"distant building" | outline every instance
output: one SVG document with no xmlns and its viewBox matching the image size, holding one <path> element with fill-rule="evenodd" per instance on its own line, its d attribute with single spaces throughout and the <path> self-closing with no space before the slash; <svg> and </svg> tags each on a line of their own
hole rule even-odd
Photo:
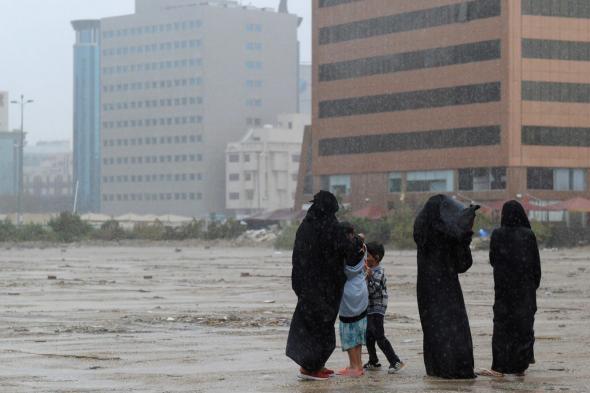
<svg viewBox="0 0 590 393">
<path fill-rule="evenodd" d="M 312 68 L 311 64 L 301 64 L 299 68 L 299 113 L 311 115 L 312 103 Z"/>
<path fill-rule="evenodd" d="M 322 188 L 339 193 L 357 209 L 368 203 L 384 207 L 405 201 L 419 202 L 436 193 L 454 194 L 465 200 L 499 201 L 527 194 L 545 200 L 558 200 L 580 195 L 589 196 L 590 136 L 590 28 L 590 12 L 580 2 L 551 0 L 395 1 L 333 1 L 315 0 L 313 10 L 313 72 L 312 169 L 315 190 Z"/>
<path fill-rule="evenodd" d="M 226 151 L 226 204 L 227 210 L 239 215 L 247 214 L 260 211 L 269 211 L 293 207 L 299 169 L 301 147 L 304 127 L 310 122 L 309 115 L 279 115 L 277 124 L 252 129 L 238 142 L 228 144 Z"/>
<path fill-rule="evenodd" d="M 104 213 L 178 214 L 188 216 L 207 216 L 211 213 L 222 213 L 225 208 L 225 150 L 227 143 L 237 139 L 250 127 L 258 127 L 273 121 L 279 113 L 296 113 L 298 105 L 298 53 L 297 30 L 299 18 L 286 12 L 276 12 L 272 9 L 240 5 L 237 1 L 157 0 L 136 0 L 136 10 L 134 14 L 101 19 L 100 60 L 100 78 L 102 103 L 99 111 L 101 119 L 101 206 Z"/>
<path fill-rule="evenodd" d="M 10 129 L 9 122 L 9 104 L 10 106 L 9 96 L 8 92 L 0 91 L 0 132 L 4 131 L 8 131 Z"/>
<path fill-rule="evenodd" d="M 74 46 L 74 124 L 73 128 L 74 156 L 73 181 L 78 190 L 78 197 L 77 212 L 100 212 L 101 178 L 101 147 L 100 74 L 100 20 L 79 20 L 71 23 L 76 33 L 76 42 Z"/>
<path fill-rule="evenodd" d="M 24 163 L 24 189 L 26 196 L 44 199 L 62 199 L 64 203 L 70 203 L 73 196 L 73 161 L 72 152 L 69 141 L 55 141 L 53 142 L 38 142 L 35 146 L 25 146 Z M 71 210 L 71 205 L 68 210 Z"/>
<path fill-rule="evenodd" d="M 12 132 L 0 131 L 0 196 L 15 196 L 18 190 L 17 171 L 18 148 L 20 132 Z"/>
</svg>

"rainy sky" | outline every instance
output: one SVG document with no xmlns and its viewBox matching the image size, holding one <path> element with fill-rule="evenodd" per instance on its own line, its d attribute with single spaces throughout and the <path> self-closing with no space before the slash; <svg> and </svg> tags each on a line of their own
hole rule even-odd
<svg viewBox="0 0 590 393">
<path fill-rule="evenodd" d="M 11 100 L 24 93 L 26 97 L 37 101 L 25 109 L 25 128 L 29 133 L 28 138 L 31 144 L 41 140 L 72 140 L 72 47 L 75 37 L 69 21 L 77 19 L 96 18 L 133 13 L 134 9 L 134 0 L 0 0 L 0 23 L 2 30 L 0 37 L 0 91 L 9 91 Z M 299 32 L 302 50 L 301 57 L 303 61 L 309 62 L 311 58 L 311 1 L 290 0 L 289 11 L 305 18 Z M 276 8 L 280 0 L 242 0 L 242 4 Z M 12 129 L 20 127 L 20 113 L 17 107 L 13 106 L 10 120 Z"/>
</svg>

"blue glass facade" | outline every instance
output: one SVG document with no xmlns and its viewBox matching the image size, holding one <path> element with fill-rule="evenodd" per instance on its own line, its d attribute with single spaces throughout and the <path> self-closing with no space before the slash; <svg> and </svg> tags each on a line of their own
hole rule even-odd
<svg viewBox="0 0 590 393">
<path fill-rule="evenodd" d="M 74 46 L 74 125 L 73 129 L 74 153 L 74 191 L 77 191 L 77 212 L 100 212 L 100 188 L 101 180 L 100 151 L 101 147 L 100 136 L 100 22 L 95 20 L 82 20 L 71 22 L 76 34 L 76 42 Z"/>
</svg>

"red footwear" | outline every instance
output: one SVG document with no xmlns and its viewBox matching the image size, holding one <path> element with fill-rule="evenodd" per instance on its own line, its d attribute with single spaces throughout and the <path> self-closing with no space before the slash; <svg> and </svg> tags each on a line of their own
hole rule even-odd
<svg viewBox="0 0 590 393">
<path fill-rule="evenodd" d="M 364 375 L 364 370 L 360 369 L 361 370 L 345 368 L 339 371 L 338 374 L 339 375 L 346 377 L 358 378 Z"/>
<path fill-rule="evenodd" d="M 302 380 L 311 381 L 320 381 L 327 380 L 330 378 L 330 374 L 323 372 L 323 370 L 312 372 L 309 371 L 302 368 L 300 370 L 300 374 L 298 375 L 298 379 Z"/>
<path fill-rule="evenodd" d="M 323 373 L 327 374 L 331 376 L 335 374 L 334 370 L 329 369 L 324 367 L 321 371 Z"/>
</svg>

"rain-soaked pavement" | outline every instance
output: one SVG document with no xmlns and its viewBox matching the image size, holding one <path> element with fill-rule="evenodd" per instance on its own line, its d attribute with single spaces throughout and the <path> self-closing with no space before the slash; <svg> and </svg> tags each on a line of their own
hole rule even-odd
<svg viewBox="0 0 590 393">
<path fill-rule="evenodd" d="M 175 247 L 77 247 L 38 249 L 0 248 L 0 392 L 159 392 L 299 392 L 303 393 L 358 392 L 590 392 L 590 250 L 543 251 L 543 280 L 538 295 L 536 363 L 524 378 L 499 379 L 481 378 L 474 381 L 442 381 L 425 377 L 421 354 L 421 334 L 415 295 L 415 254 L 410 252 L 388 252 L 384 265 L 389 279 L 390 302 L 385 328 L 397 352 L 409 365 L 398 376 L 376 371 L 356 380 L 335 378 L 327 382 L 308 383 L 296 381 L 296 367 L 284 355 L 284 347 L 295 299 L 290 289 L 290 255 L 263 248 Z M 475 345 L 476 368 L 488 368 L 491 362 L 493 283 L 485 252 L 477 252 L 474 267 L 462 279 Z M 337 369 L 345 365 L 345 356 L 338 348 L 328 365 Z"/>
</svg>

